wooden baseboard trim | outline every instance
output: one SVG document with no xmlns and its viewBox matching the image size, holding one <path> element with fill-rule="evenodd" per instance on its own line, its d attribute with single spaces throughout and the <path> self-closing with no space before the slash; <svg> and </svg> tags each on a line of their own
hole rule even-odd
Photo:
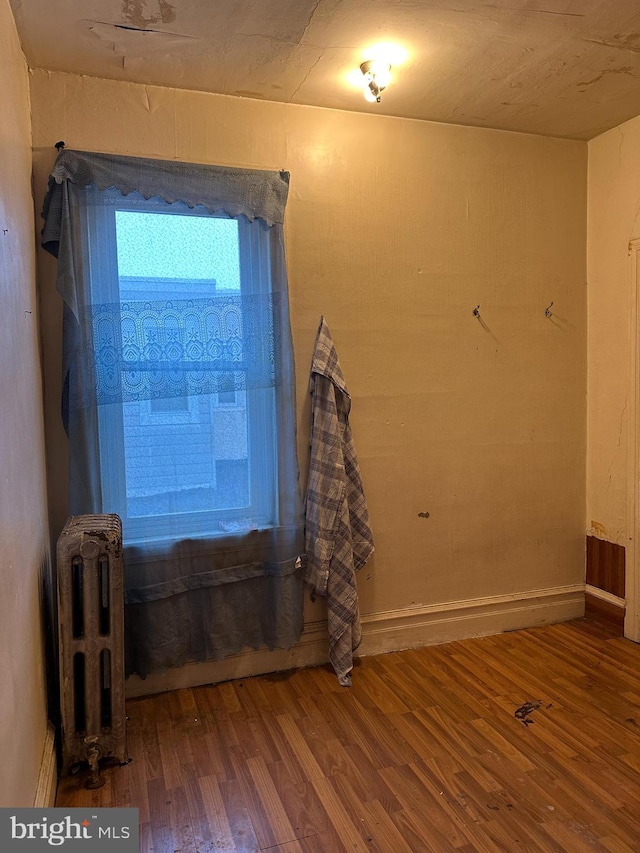
<svg viewBox="0 0 640 853">
<path fill-rule="evenodd" d="M 362 617 L 363 640 L 357 654 L 363 656 L 441 643 L 578 618 L 584 615 L 585 589 L 584 583 L 545 589 L 374 613 Z M 288 650 L 249 650 L 222 660 L 191 664 L 170 670 L 162 674 L 151 674 L 145 680 L 133 675 L 126 681 L 126 697 L 131 698 L 295 668 L 317 665 L 328 661 L 328 644 L 325 621 L 315 621 L 305 626 L 300 642 Z"/>
<path fill-rule="evenodd" d="M 626 600 L 622 598 L 592 585 L 586 583 L 585 588 L 585 594 L 590 595 L 616 607 L 622 608 L 626 608 Z"/>
<path fill-rule="evenodd" d="M 57 789 L 57 759 L 55 745 L 55 731 L 53 726 L 49 725 L 46 733 L 36 792 L 34 799 L 34 808 L 40 809 L 54 807 Z"/>
<path fill-rule="evenodd" d="M 448 642 L 573 619 L 584 615 L 584 584 L 571 585 L 498 596 L 486 597 L 376 614 L 363 618 L 363 642 L 357 654 L 367 655 Z"/>
<path fill-rule="evenodd" d="M 624 636 L 624 627 L 626 612 L 625 600 L 587 584 L 585 591 L 585 614 L 588 618 L 604 625 L 617 636 Z"/>
</svg>

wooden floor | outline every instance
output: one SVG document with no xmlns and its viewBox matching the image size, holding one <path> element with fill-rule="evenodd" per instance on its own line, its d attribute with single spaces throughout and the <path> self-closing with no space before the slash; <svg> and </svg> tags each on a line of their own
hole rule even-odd
<svg viewBox="0 0 640 853">
<path fill-rule="evenodd" d="M 107 785 L 97 791 L 84 790 L 82 774 L 61 781 L 57 806 L 130 806 L 140 808 L 141 851 L 157 853 L 225 851 L 332 853 L 342 851 L 460 851 L 640 852 L 640 647 L 621 638 L 604 620 L 590 619 L 362 659 L 355 670 L 352 689 L 341 688 L 328 668 L 321 667 L 137 699 L 128 702 L 130 765 L 103 770 Z"/>
</svg>

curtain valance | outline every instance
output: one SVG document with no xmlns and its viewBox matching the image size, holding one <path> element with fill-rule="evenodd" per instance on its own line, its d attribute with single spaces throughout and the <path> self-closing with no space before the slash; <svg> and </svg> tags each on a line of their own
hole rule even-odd
<svg viewBox="0 0 640 853">
<path fill-rule="evenodd" d="M 124 196 L 136 191 L 146 198 L 160 198 L 169 203 L 182 202 L 191 208 L 202 205 L 209 213 L 223 212 L 233 217 L 244 215 L 250 220 L 263 219 L 269 226 L 283 223 L 289 185 L 289 173 L 285 171 L 252 170 L 212 165 L 196 164 L 64 149 L 59 154 L 50 176 L 48 190 L 44 205 L 45 228 L 43 232 L 43 246 L 57 257 L 64 205 L 62 185 L 68 181 L 80 187 L 94 185 L 102 190 L 114 187 Z"/>
</svg>

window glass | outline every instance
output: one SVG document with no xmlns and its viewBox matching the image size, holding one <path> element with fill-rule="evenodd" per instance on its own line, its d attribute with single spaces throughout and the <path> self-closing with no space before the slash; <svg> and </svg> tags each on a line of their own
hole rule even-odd
<svg viewBox="0 0 640 853">
<path fill-rule="evenodd" d="M 254 240 L 243 239 L 246 220 L 198 213 L 180 206 L 180 212 L 159 213 L 153 201 L 121 198 L 107 218 L 114 243 L 110 272 L 105 273 L 103 262 L 96 276 L 112 275 L 120 318 L 121 367 L 130 386 L 140 373 L 141 399 L 128 399 L 100 411 L 100 447 L 104 480 L 103 491 L 108 510 L 120 513 L 129 538 L 140 539 L 159 537 L 170 523 L 172 537 L 276 525 L 274 389 L 246 390 L 249 355 L 245 340 L 245 295 L 269 291 L 267 267 Z M 212 370 L 211 349 L 223 349 L 239 370 Z M 252 326 L 266 314 L 262 308 L 251 313 Z"/>
</svg>

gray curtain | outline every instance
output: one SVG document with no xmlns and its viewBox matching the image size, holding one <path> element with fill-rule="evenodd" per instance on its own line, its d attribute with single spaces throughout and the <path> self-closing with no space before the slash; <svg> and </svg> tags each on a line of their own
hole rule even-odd
<svg viewBox="0 0 640 853">
<path fill-rule="evenodd" d="M 64 302 L 62 418 L 69 438 L 69 514 L 119 512 L 104 484 L 104 423 L 132 402 L 180 397 L 194 400 L 231 391 L 273 399 L 276 445 L 273 449 L 277 508 L 275 524 L 240 523 L 212 531 L 206 524 L 185 536 L 168 521 L 161 535 L 128 537 L 124 527 L 126 672 L 144 674 L 195 661 L 221 658 L 247 647 L 291 647 L 300 637 L 303 615 L 303 528 L 296 453 L 294 373 L 282 228 L 288 189 L 289 173 L 246 170 L 62 150 L 52 171 L 43 209 L 42 245 L 58 259 L 57 288 Z M 225 215 L 241 222 L 250 244 L 260 246 L 261 276 L 270 283 L 266 291 L 246 290 L 181 303 L 171 299 L 113 301 L 113 278 L 99 271 L 101 260 L 111 251 L 98 226 L 105 211 L 125 200 L 133 209 L 181 212 L 199 211 Z M 168 315 L 182 335 L 191 335 L 170 347 L 118 346 L 113 342 L 135 339 L 145 324 L 167 322 Z"/>
</svg>

